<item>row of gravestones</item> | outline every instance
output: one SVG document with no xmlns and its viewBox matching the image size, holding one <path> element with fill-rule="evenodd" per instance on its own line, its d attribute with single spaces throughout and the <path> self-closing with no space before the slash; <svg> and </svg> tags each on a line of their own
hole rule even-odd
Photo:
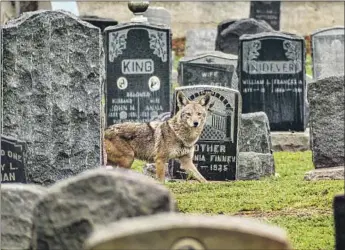
<svg viewBox="0 0 345 250">
<path fill-rule="evenodd" d="M 246 19 L 234 20 L 225 20 L 218 25 L 218 29 L 198 29 L 188 30 L 186 34 L 186 47 L 185 56 L 190 57 L 203 52 L 204 51 L 220 51 L 229 54 L 238 55 L 238 46 L 240 36 L 246 34 L 255 34 L 265 32 L 273 32 L 274 30 L 266 22 L 253 19 Z M 329 76 L 340 72 L 344 72 L 344 27 L 336 26 L 317 30 L 311 34 L 312 61 L 313 69 L 311 78 L 318 79 L 325 76 Z"/>
<path fill-rule="evenodd" d="M 62 249 L 66 250 L 145 249 L 283 249 L 292 249 L 284 230 L 272 225 L 267 224 L 251 219 L 227 216 L 182 215 L 176 211 L 176 203 L 169 190 L 152 179 L 135 172 L 124 169 L 107 170 L 103 169 L 93 169 L 61 181 L 49 187 L 31 184 L 7 184 L 1 186 L 1 249 L 22 249 L 43 250 Z"/>
<path fill-rule="evenodd" d="M 101 145 L 103 128 L 101 99 L 104 82 L 104 55 L 100 30 L 64 11 L 40 11 L 23 14 L 19 19 L 10 21 L 3 29 L 4 48 L 4 62 L 3 111 L 4 121 L 2 142 L 2 182 L 27 182 L 48 185 L 65 178 L 102 164 L 102 149 Z M 134 23 L 128 23 L 105 29 L 106 79 L 107 86 L 106 101 L 112 105 L 107 110 L 107 119 L 112 113 L 119 118 L 123 117 L 128 118 L 117 122 L 129 121 L 130 116 L 138 114 L 134 119 L 144 121 L 156 116 L 160 112 L 170 110 L 170 84 L 169 80 L 170 48 L 170 30 L 166 28 Z M 262 113 L 244 115 L 242 119 L 252 121 L 242 131 L 253 131 L 259 123 L 260 136 L 245 132 L 240 137 L 240 152 L 248 151 L 263 154 L 262 165 L 255 162 L 257 155 L 244 155 L 239 163 L 244 168 L 236 174 L 236 167 L 238 151 L 237 146 L 241 104 L 239 92 L 230 89 L 207 86 L 192 91 L 200 92 L 211 91 L 214 99 L 217 103 L 203 135 L 199 152 L 196 156 L 196 162 L 203 161 L 210 169 L 203 168 L 203 173 L 209 175 L 209 179 L 224 180 L 245 179 L 257 179 L 262 176 L 274 174 L 274 164 L 271 152 L 269 128 L 266 115 Z M 250 157 L 253 167 L 245 167 Z M 148 83 L 143 85 L 134 84 L 139 81 Z"/>
<path fill-rule="evenodd" d="M 27 171 L 29 182 L 49 184 L 65 177 L 79 173 L 95 164 L 101 164 L 102 114 L 100 102 L 104 77 L 102 43 L 100 31 L 93 26 L 87 24 L 64 12 L 49 12 L 41 11 L 23 15 L 22 17 L 7 24 L 3 29 L 4 47 L 4 133 L 27 143 Z M 271 74 L 265 74 L 266 79 L 251 79 L 241 80 L 260 87 L 258 97 L 249 91 L 241 94 L 235 90 L 235 78 L 222 73 L 219 68 L 232 71 L 235 76 L 233 57 L 219 58 L 215 54 L 200 57 L 187 63 L 183 59 L 180 64 L 182 84 L 191 85 L 195 81 L 202 84 L 202 76 L 207 79 L 204 83 L 212 83 L 216 86 L 183 87 L 191 99 L 207 91 L 212 92 L 213 98 L 217 104 L 211 112 L 204 132 L 196 149 L 196 163 L 200 166 L 201 172 L 212 172 L 208 179 L 225 180 L 236 179 L 236 163 L 241 161 L 238 152 L 250 152 L 270 154 L 264 162 L 272 163 L 268 169 L 259 171 L 251 177 L 239 175 L 238 179 L 258 178 L 263 173 L 274 174 L 274 166 L 271 153 L 269 131 L 273 123 L 268 125 L 261 122 L 264 137 L 255 136 L 251 133 L 243 133 L 238 137 L 241 110 L 246 110 L 248 114 L 258 110 L 251 110 L 245 105 L 241 105 L 246 98 L 269 100 L 275 98 L 285 105 L 270 108 L 279 111 L 269 113 L 289 116 L 293 114 L 302 120 L 303 110 L 298 109 L 304 90 L 304 74 L 292 74 L 296 79 L 286 79 L 287 83 L 279 79 L 267 79 Z M 127 23 L 105 29 L 106 43 L 107 118 L 113 114 L 116 122 L 139 120 L 146 121 L 160 113 L 170 110 L 170 84 L 169 80 L 170 66 L 170 30 L 165 27 L 134 23 Z M 243 36 L 241 48 L 249 58 L 240 60 L 239 72 L 250 73 L 267 64 L 281 66 L 283 70 L 291 71 L 298 70 L 304 72 L 302 41 L 296 41 L 287 35 L 280 35 L 280 39 L 252 40 L 251 36 Z M 288 57 L 296 57 L 297 61 L 278 62 L 253 60 L 260 57 L 259 49 L 268 49 L 269 45 L 280 46 L 281 53 Z M 297 85 L 301 92 L 277 93 L 269 95 L 273 91 L 279 89 L 280 81 L 285 85 Z M 263 140 L 268 143 L 265 149 L 254 147 L 261 144 Z M 13 175 L 3 175 L 3 181 L 13 180 Z M 249 142 L 253 149 L 240 149 Z M 267 169 L 254 164 L 250 169 Z M 213 66 L 215 60 L 221 61 L 220 67 Z M 265 52 L 266 57 L 280 54 Z M 8 162 L 6 169 L 15 170 Z M 17 160 L 8 155 L 7 161 Z M 266 107 L 275 104 L 263 102 Z M 278 69 L 270 66 L 271 72 Z M 223 84 L 231 88 L 218 87 Z M 108 120 L 111 125 L 115 120 Z M 261 113 L 261 121 L 265 119 Z M 248 164 L 246 156 L 244 162 Z"/>
<path fill-rule="evenodd" d="M 1 151 L 2 160 L 1 167 L 5 170 L 15 171 L 14 162 L 22 162 L 23 157 L 20 152 L 13 152 L 22 146 L 16 139 L 24 141 L 27 148 L 26 167 L 29 182 L 48 185 L 91 168 L 97 168 L 101 163 L 101 132 L 103 128 L 101 116 L 102 111 L 101 104 L 102 87 L 104 83 L 104 55 L 100 30 L 63 11 L 40 11 L 32 13 L 26 13 L 18 19 L 10 22 L 3 28 L 4 67 L 3 72 L 3 133 L 15 137 L 7 139 L 12 149 Z M 311 114 L 313 137 L 312 145 L 315 165 L 328 159 L 332 159 L 326 167 L 332 167 L 340 164 L 343 159 L 343 147 L 336 147 L 344 139 L 341 120 L 344 115 L 344 110 L 340 108 L 344 98 L 341 87 L 344 82 L 344 77 L 331 77 L 316 81 L 315 87 L 310 90 L 316 107 Z M 213 111 L 209 119 L 210 128 L 205 130 L 203 137 L 207 142 L 211 137 L 226 138 L 226 145 L 214 144 L 197 145 L 201 150 L 225 152 L 237 138 L 236 125 L 239 121 L 241 95 L 234 89 L 206 86 L 194 86 L 180 89 L 186 92 L 196 88 L 191 94 L 191 98 L 210 90 L 219 108 Z M 131 36 L 138 38 L 143 29 L 133 29 L 126 32 L 123 24 L 115 28 L 118 34 L 114 34 L 113 42 L 105 51 L 113 49 L 112 53 L 106 53 L 107 59 L 110 55 L 121 56 L 127 44 L 123 42 Z M 170 55 L 159 47 L 164 37 L 164 28 L 158 28 L 148 37 L 151 41 L 149 47 L 139 42 L 138 51 L 152 51 L 159 63 Z M 121 70 L 128 73 L 138 70 L 150 72 L 154 60 L 141 61 L 137 57 L 132 57 L 135 61 L 127 61 L 125 57 L 121 62 Z M 150 75 L 146 81 L 150 92 L 162 84 Z M 232 155 L 214 155 L 215 161 L 231 163 L 234 159 Z M 141 89 L 126 95 L 131 101 L 144 97 Z M 154 111 L 152 107 L 160 107 L 157 98 L 149 98 L 149 106 L 143 111 Z M 243 144 L 250 148 L 254 147 L 252 142 L 266 141 L 267 132 L 264 139 L 251 137 Z M 260 117 L 262 126 L 268 128 L 265 115 L 247 114 L 250 123 L 251 116 Z M 212 167 L 218 176 L 223 175 L 224 165 Z M 327 137 L 320 133 L 326 122 L 330 128 Z M 10 180 L 12 175 L 2 171 L 2 181 Z M 258 174 L 257 168 L 264 172 L 264 166 L 255 164 L 251 166 Z M 79 227 L 89 223 L 82 219 L 73 224 Z M 334 148 L 326 148 L 330 137 L 335 143 Z M 117 65 L 106 64 L 106 70 L 113 70 Z M 121 98 L 118 102 L 127 104 L 128 100 Z M 228 171 L 234 175 L 234 170 L 229 167 Z M 334 115 L 329 111 L 329 107 L 333 107 Z M 129 24 L 131 29 L 139 24 Z M 115 82 L 123 87 L 123 81 Z M 163 103 L 169 103 L 166 95 Z M 327 83 L 332 83 L 333 88 L 329 88 Z M 320 100 L 321 95 L 328 102 Z M 259 162 L 256 155 L 253 161 Z M 166 40 L 170 31 L 166 31 Z M 202 154 L 197 155 L 202 160 Z M 125 73 L 122 77 L 129 77 Z M 334 126 L 338 128 L 334 133 Z M 235 155 L 239 151 L 234 149 Z M 245 162 L 243 166 L 250 165 Z M 7 141 L 2 139 L 2 144 Z M 247 150 L 253 152 L 252 148 Z"/>
</svg>

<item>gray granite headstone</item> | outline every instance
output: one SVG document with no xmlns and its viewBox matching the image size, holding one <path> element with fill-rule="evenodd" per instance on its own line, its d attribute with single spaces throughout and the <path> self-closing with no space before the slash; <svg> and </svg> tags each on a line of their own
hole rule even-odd
<svg viewBox="0 0 345 250">
<path fill-rule="evenodd" d="M 211 93 L 211 102 L 213 105 L 209 110 L 203 131 L 195 145 L 194 157 L 193 162 L 201 174 L 208 180 L 222 181 L 229 180 L 235 180 L 236 175 L 238 148 L 238 132 L 240 124 L 241 107 L 241 97 L 238 91 L 225 87 L 206 85 L 196 85 L 192 86 L 185 86 L 176 88 L 175 90 L 172 115 L 179 111 L 176 102 L 176 95 L 177 91 L 182 91 L 186 97 L 192 100 L 199 98 L 207 93 Z M 181 169 L 178 161 L 170 160 L 169 165 L 170 175 L 176 179 L 184 179 L 188 176 L 185 171 Z"/>
<path fill-rule="evenodd" d="M 303 37 L 295 35 L 278 32 L 263 32 L 263 33 L 251 35 L 244 35 L 240 37 L 240 50 L 238 71 L 240 86 L 239 88 L 243 99 L 242 113 L 249 113 L 263 111 L 267 114 L 270 124 L 271 131 L 304 131 L 306 127 L 305 120 L 305 86 L 306 82 L 305 77 L 305 47 Z"/>
<path fill-rule="evenodd" d="M 178 73 L 178 81 L 181 86 L 196 85 L 208 85 L 226 87 L 236 89 L 238 89 L 238 79 L 236 70 L 237 64 L 237 56 L 216 51 L 197 54 L 190 57 L 184 57 L 179 60 Z"/>
<path fill-rule="evenodd" d="M 188 56 L 193 56 L 196 54 L 206 51 L 214 51 L 215 49 L 215 42 L 217 33 L 217 29 L 191 29 L 186 32 L 185 56 L 190 57 Z"/>
<path fill-rule="evenodd" d="M 270 131 L 269 122 L 267 115 L 263 112 L 257 112 L 253 113 L 241 114 L 241 124 L 239 134 L 239 143 L 238 141 L 239 152 L 254 152 L 258 153 L 271 154 L 272 147 Z"/>
<path fill-rule="evenodd" d="M 26 165 L 27 179 L 29 183 L 50 184 L 88 169 L 98 167 L 101 161 L 101 124 L 100 126 L 102 64 L 103 60 L 101 56 L 102 40 L 100 29 L 84 21 L 65 11 L 38 11 L 25 13 L 18 18 L 7 23 L 2 30 L 3 40 L 3 99 L 2 103 L 3 111 L 3 133 L 23 141 L 27 142 L 27 161 Z"/>
<path fill-rule="evenodd" d="M 275 174 L 275 167 L 273 155 L 270 153 L 245 152 L 239 152 L 238 157 L 237 171 L 236 176 L 236 180 L 258 180 L 262 177 L 267 177 L 271 176 Z"/>
<path fill-rule="evenodd" d="M 170 192 L 167 188 L 150 178 L 134 171 L 121 168 L 107 170 L 103 168 L 100 168 L 86 171 L 78 175 L 62 181 L 48 188 L 47 193 L 37 203 L 33 212 L 33 219 L 34 223 L 33 232 L 32 250 L 53 250 L 57 249 L 72 250 L 83 249 L 84 242 L 93 231 L 98 227 L 130 217 L 134 217 L 145 216 L 165 212 L 173 212 L 175 208 L 175 203 Z"/>
<path fill-rule="evenodd" d="M 147 18 L 149 23 L 151 24 L 158 25 L 165 25 L 168 27 L 172 26 L 171 25 L 171 15 L 169 11 L 163 7 L 153 7 L 149 6 L 147 10 L 143 13 L 143 16 Z"/>
<path fill-rule="evenodd" d="M 323 77 L 335 75 L 340 74 L 344 74 L 344 27 L 342 26 L 340 27 L 335 27 L 318 30 L 311 35 L 312 56 L 313 74 L 313 79 L 318 79 Z"/>
<path fill-rule="evenodd" d="M 310 118 L 309 122 L 310 128 L 310 132 L 311 148 L 313 156 L 313 162 L 316 169 L 323 168 L 329 168 L 333 167 L 344 166 L 345 159 L 344 152 L 344 112 L 344 75 L 340 76 L 334 76 L 322 78 L 310 83 L 308 87 L 308 96 L 310 111 Z"/>
<path fill-rule="evenodd" d="M 34 222 L 33 217 L 33 211 L 37 201 L 44 196 L 47 190 L 45 187 L 39 185 L 29 184 L 10 183 L 6 184 L 1 183 L 1 249 L 5 250 L 20 249 L 25 250 L 30 248 L 32 236 L 32 230 Z"/>
<path fill-rule="evenodd" d="M 142 23 L 133 23 L 125 23 L 110 27 L 105 29 L 106 79 L 106 108 L 107 126 L 118 123 L 127 122 L 148 122 L 150 119 L 170 110 L 171 72 L 171 29 L 164 26 Z"/>
<path fill-rule="evenodd" d="M 262 20 L 258 20 L 251 18 L 243 18 L 245 19 L 234 20 L 232 19 L 224 21 L 219 24 L 217 33 L 215 50 L 236 55 L 238 55 L 239 47 L 239 39 L 242 35 L 247 34 L 255 34 L 263 32 L 269 32 L 274 30 L 266 21 Z"/>
</svg>

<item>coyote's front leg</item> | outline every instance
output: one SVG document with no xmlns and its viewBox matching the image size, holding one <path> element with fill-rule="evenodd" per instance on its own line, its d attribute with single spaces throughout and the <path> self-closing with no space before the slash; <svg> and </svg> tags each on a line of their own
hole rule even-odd
<svg viewBox="0 0 345 250">
<path fill-rule="evenodd" d="M 181 168 L 186 170 L 186 171 L 190 173 L 200 182 L 207 182 L 207 181 L 201 174 L 195 166 L 192 160 L 192 153 L 191 155 L 180 157 L 182 158 L 179 158 L 181 164 Z"/>
<path fill-rule="evenodd" d="M 159 156 L 156 156 L 155 160 L 156 172 L 156 176 L 158 180 L 164 184 L 165 180 L 165 164 L 167 160 L 166 157 L 161 156 L 157 155 Z"/>
</svg>

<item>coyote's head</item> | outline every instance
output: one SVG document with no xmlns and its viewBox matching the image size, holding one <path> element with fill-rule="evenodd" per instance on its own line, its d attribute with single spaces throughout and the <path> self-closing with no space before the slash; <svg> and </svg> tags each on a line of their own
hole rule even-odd
<svg viewBox="0 0 345 250">
<path fill-rule="evenodd" d="M 203 129 L 206 120 L 207 112 L 210 107 L 212 104 L 210 103 L 211 97 L 210 92 L 205 95 L 194 101 L 189 100 L 180 90 L 177 94 L 177 103 L 179 110 L 179 111 L 177 115 L 179 116 L 179 121 L 189 127 Z"/>
</svg>

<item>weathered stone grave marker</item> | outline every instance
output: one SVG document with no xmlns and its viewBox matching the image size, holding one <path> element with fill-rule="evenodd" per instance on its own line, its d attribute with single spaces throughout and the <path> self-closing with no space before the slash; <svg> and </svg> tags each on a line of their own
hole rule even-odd
<svg viewBox="0 0 345 250">
<path fill-rule="evenodd" d="M 260 222 L 253 219 L 222 215 L 214 216 L 188 215 L 169 213 L 171 214 L 163 213 L 161 214 L 132 219 L 127 219 L 98 228 L 87 241 L 85 245 L 85 250 L 118 250 L 122 249 L 135 250 L 144 250 L 148 249 L 157 250 L 161 249 L 180 250 L 184 249 L 193 250 L 220 249 L 218 250 L 251 250 L 264 249 L 271 250 L 276 249 L 287 250 L 292 248 L 285 231 L 279 227 Z"/>
<path fill-rule="evenodd" d="M 344 74 L 344 27 L 332 27 L 318 30 L 311 35 L 312 56 L 313 74 L 313 79 L 318 79 L 322 77 L 330 76 L 338 74 Z"/>
<path fill-rule="evenodd" d="M 171 25 L 171 16 L 170 12 L 166 9 L 162 7 L 154 7 L 149 6 L 147 10 L 143 13 L 143 16 L 147 18 L 147 19 L 150 24 L 159 25 L 165 25 L 168 27 L 172 26 Z"/>
<path fill-rule="evenodd" d="M 192 29 L 187 31 L 186 34 L 185 56 L 189 57 L 206 51 L 214 51 L 215 49 L 215 42 L 217 33 L 217 29 L 212 29 L 208 28 L 210 29 Z"/>
<path fill-rule="evenodd" d="M 1 184 L 1 249 L 30 249 L 31 239 L 32 239 L 33 217 L 33 211 L 37 201 L 45 195 L 47 189 L 43 186 L 31 184 L 11 183 L 4 184 Z"/>
<path fill-rule="evenodd" d="M 1 183 L 8 183 L 13 182 L 26 183 L 25 164 L 25 155 L 26 143 L 22 141 L 17 140 L 14 138 L 2 135 L 1 136 Z"/>
<path fill-rule="evenodd" d="M 101 55 L 102 39 L 100 29 L 90 24 L 80 20 L 70 13 L 63 11 L 38 11 L 25 13 L 18 18 L 8 22 L 2 29 L 3 41 L 3 97 L 2 101 L 3 115 L 3 134 L 16 138 L 27 143 L 26 176 L 29 183 L 36 183 L 48 185 L 66 177 L 77 174 L 87 169 L 98 167 L 101 162 L 101 89 L 103 69 L 103 59 Z"/>
<path fill-rule="evenodd" d="M 215 104 L 210 108 L 204 129 L 195 147 L 194 157 L 193 161 L 201 174 L 208 180 L 235 180 L 236 176 L 237 156 L 238 152 L 237 147 L 239 123 L 241 111 L 241 97 L 238 91 L 230 88 L 206 85 L 197 85 L 191 86 L 179 87 L 175 89 L 174 102 L 174 106 L 171 113 L 175 114 L 178 110 L 176 99 L 175 100 L 177 91 L 181 91 L 191 100 L 199 98 L 209 92 L 211 93 L 211 102 Z M 172 177 L 178 179 L 184 179 L 188 176 L 185 171 L 181 169 L 177 161 L 172 160 L 169 167 Z"/>
<path fill-rule="evenodd" d="M 279 1 L 251 1 L 250 6 L 250 18 L 253 18 L 259 20 L 263 20 L 267 22 L 273 29 L 279 31 L 280 27 L 280 8 L 281 2 Z"/>
<path fill-rule="evenodd" d="M 47 189 L 47 193 L 37 202 L 33 213 L 33 217 L 32 250 L 46 250 L 59 249 L 70 250 L 83 249 L 84 242 L 97 227 L 129 217 L 145 216 L 165 212 L 173 212 L 175 208 L 175 202 L 169 190 L 152 179 L 134 171 L 120 168 L 110 170 L 99 168 L 86 171 L 80 174 L 61 181 L 52 186 Z"/>
<path fill-rule="evenodd" d="M 105 28 L 106 52 L 106 106 L 107 126 L 117 123 L 133 121 L 139 122 L 147 122 L 153 117 L 165 112 L 170 111 L 170 89 L 171 61 L 171 30 L 164 26 L 148 24 L 146 18 L 138 16 L 133 19 L 135 22 L 119 24 L 115 27 Z M 138 2 L 133 2 L 133 6 L 130 6 L 135 14 L 147 10 Z"/>
<path fill-rule="evenodd" d="M 269 32 L 274 30 L 266 21 L 262 20 L 256 20 L 252 18 L 243 18 L 245 19 L 233 20 L 233 19 L 222 21 L 224 22 L 219 23 L 217 33 L 215 50 L 236 55 L 238 55 L 239 51 L 239 39 L 242 35 L 247 34 L 255 34 L 263 32 Z"/>
<path fill-rule="evenodd" d="M 237 56 L 223 53 L 218 51 L 214 51 L 212 52 L 207 52 L 195 55 L 195 56 L 181 58 L 179 61 L 178 73 L 179 73 L 178 79 L 180 86 L 197 85 L 207 85 L 227 87 L 229 88 L 238 89 L 238 80 L 236 71 L 237 61 Z"/>
<path fill-rule="evenodd" d="M 242 96 L 243 101 L 242 112 L 245 113 L 264 111 L 269 118 L 271 131 L 304 131 L 306 126 L 304 117 L 305 113 L 305 47 L 303 38 L 295 35 L 275 32 L 266 32 L 261 34 L 251 35 L 244 35 L 240 37 L 240 49 L 238 73 L 240 84 L 239 88 Z"/>
<path fill-rule="evenodd" d="M 308 98 L 310 106 L 310 119 L 309 123 L 310 127 L 310 137 L 311 141 L 312 159 L 316 170 L 308 171 L 305 176 L 305 180 L 334 179 L 344 179 L 344 165 L 345 161 L 344 150 L 344 121 L 345 117 L 344 104 L 344 75 L 340 76 L 336 76 L 324 77 L 312 82 L 308 86 Z"/>
</svg>

